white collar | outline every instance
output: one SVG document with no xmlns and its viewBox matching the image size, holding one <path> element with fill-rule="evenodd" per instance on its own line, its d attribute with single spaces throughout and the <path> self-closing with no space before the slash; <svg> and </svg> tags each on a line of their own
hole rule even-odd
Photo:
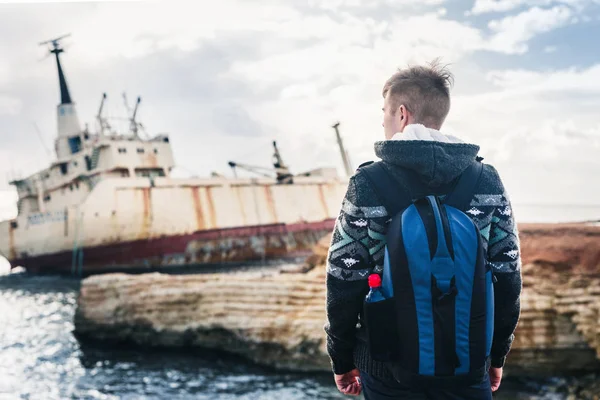
<svg viewBox="0 0 600 400">
<path fill-rule="evenodd" d="M 428 128 L 421 124 L 411 124 L 406 126 L 403 132 L 398 132 L 389 140 L 415 140 L 436 141 L 448 143 L 465 143 L 462 140 L 454 136 L 444 134 L 437 130 L 430 128 Z"/>
</svg>

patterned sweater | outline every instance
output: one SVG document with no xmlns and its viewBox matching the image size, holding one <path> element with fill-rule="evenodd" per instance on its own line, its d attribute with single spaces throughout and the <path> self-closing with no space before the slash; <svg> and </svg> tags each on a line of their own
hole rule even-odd
<svg viewBox="0 0 600 400">
<path fill-rule="evenodd" d="M 366 335 L 361 326 L 362 303 L 368 291 L 367 277 L 372 272 L 382 272 L 386 229 L 391 217 L 359 168 L 351 179 L 334 229 L 327 262 L 327 322 L 325 329 L 327 336 L 327 347 L 334 373 L 341 374 L 357 368 L 381 379 L 389 379 L 391 376 L 384 365 L 371 359 L 366 342 Z M 485 163 L 478 187 L 466 212 L 475 222 L 483 236 L 487 257 L 493 268 L 497 281 L 495 285 L 495 323 L 491 356 L 493 366 L 501 367 L 511 347 L 520 313 L 520 296 L 522 287 L 520 251 L 517 227 L 514 221 L 510 200 L 495 168 Z M 471 144 L 416 140 L 389 140 L 375 143 L 375 152 L 399 182 L 405 181 L 407 170 L 416 171 L 427 189 L 427 193 L 412 192 L 413 198 L 423 195 L 432 194 L 443 196 L 447 194 L 458 176 L 476 159 L 479 147 Z"/>
</svg>

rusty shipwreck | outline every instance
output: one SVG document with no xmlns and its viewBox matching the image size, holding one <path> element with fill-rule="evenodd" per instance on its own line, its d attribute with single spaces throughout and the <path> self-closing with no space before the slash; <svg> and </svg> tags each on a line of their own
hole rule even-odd
<svg viewBox="0 0 600 400">
<path fill-rule="evenodd" d="M 149 136 L 140 132 L 141 125 L 136 120 L 137 104 L 132 113 L 129 132 L 117 133 L 102 116 L 102 104 L 97 116 L 96 132 L 81 127 L 61 64 L 60 55 L 63 51 L 59 38 L 44 43 L 55 57 L 58 70 L 61 102 L 57 107 L 56 159 L 46 168 L 22 179 L 12 180 L 18 194 L 16 218 L 0 222 L 0 254 L 6 257 L 13 268 L 20 266 L 33 273 L 64 273 L 89 274 L 120 270 L 148 270 L 295 257 L 307 254 L 319 239 L 331 231 L 348 182 L 346 177 L 338 177 L 335 168 L 322 168 L 293 176 L 282 161 L 275 143 L 273 177 L 227 178 L 215 175 L 204 178 L 171 178 L 170 174 L 175 164 L 168 135 Z M 345 168 L 349 171 L 347 156 L 340 143 Z M 230 162 L 231 167 L 245 166 Z"/>
</svg>

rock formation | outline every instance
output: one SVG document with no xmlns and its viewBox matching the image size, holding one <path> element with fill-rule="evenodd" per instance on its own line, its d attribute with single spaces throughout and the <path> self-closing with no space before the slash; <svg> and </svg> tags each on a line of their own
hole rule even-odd
<svg viewBox="0 0 600 400">
<path fill-rule="evenodd" d="M 157 274 L 133 275 L 117 274 L 94 276 L 83 281 L 75 320 L 76 332 L 79 337 L 135 342 L 141 345 L 166 346 L 193 346 L 218 349 L 244 356 L 258 363 L 297 370 L 329 370 L 323 327 L 325 320 L 325 270 L 323 266 L 330 238 L 324 237 L 305 266 L 296 270 L 268 270 L 222 274 L 182 275 L 178 276 Z M 507 370 L 548 373 L 599 370 L 600 344 L 600 227 L 577 225 L 521 225 L 520 232 L 522 248 L 524 289 L 522 300 L 522 314 Z"/>
<path fill-rule="evenodd" d="M 323 336 L 325 293 L 323 286 L 323 274 L 315 269 L 308 273 L 280 273 L 268 272 L 171 276 L 156 273 L 134 276 L 119 274 L 96 276 L 86 279 L 82 284 L 75 321 L 77 336 L 99 339 L 125 340 L 144 345 L 167 346 L 194 346 L 219 349 L 244 356 L 258 363 L 296 370 L 323 370 L 328 368 L 328 360 L 325 351 Z"/>
<path fill-rule="evenodd" d="M 512 370 L 522 370 L 531 373 L 555 373 L 569 371 L 600 370 L 600 265 L 600 227 L 577 225 L 525 225 L 520 230 L 520 235 L 523 265 L 523 293 L 521 303 L 521 316 L 510 358 L 510 366 Z"/>
</svg>

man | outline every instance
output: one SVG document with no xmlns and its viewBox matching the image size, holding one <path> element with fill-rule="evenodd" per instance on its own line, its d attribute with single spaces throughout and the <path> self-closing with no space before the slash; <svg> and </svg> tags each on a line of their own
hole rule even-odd
<svg viewBox="0 0 600 400">
<path fill-rule="evenodd" d="M 367 399 L 402 399 L 406 398 L 427 399 L 491 399 L 491 392 L 499 388 L 505 359 L 511 347 L 520 313 L 521 267 L 518 231 L 513 218 L 511 204 L 498 173 L 492 165 L 484 164 L 478 183 L 467 209 L 463 210 L 473 221 L 480 231 L 487 259 L 495 276 L 494 291 L 495 308 L 493 337 L 490 358 L 491 366 L 484 380 L 477 385 L 447 389 L 433 387 L 417 389 L 394 379 L 386 365 L 371 358 L 367 342 L 365 328 L 361 321 L 364 299 L 369 290 L 367 279 L 370 273 L 381 273 L 384 256 L 386 228 L 392 217 L 360 167 L 351 178 L 333 234 L 328 256 L 327 275 L 327 346 L 337 387 L 344 394 L 359 395 L 362 391 Z M 479 146 L 466 143 L 455 137 L 443 134 L 440 130 L 450 110 L 450 90 L 454 76 L 445 68 L 434 62 L 427 66 L 417 66 L 399 70 L 383 86 L 383 124 L 386 141 L 375 142 L 375 153 L 398 182 L 408 182 L 407 174 L 417 175 L 422 185 L 419 193 L 413 193 L 415 198 L 432 194 L 441 195 L 448 194 L 459 177 L 478 157 Z"/>
</svg>

